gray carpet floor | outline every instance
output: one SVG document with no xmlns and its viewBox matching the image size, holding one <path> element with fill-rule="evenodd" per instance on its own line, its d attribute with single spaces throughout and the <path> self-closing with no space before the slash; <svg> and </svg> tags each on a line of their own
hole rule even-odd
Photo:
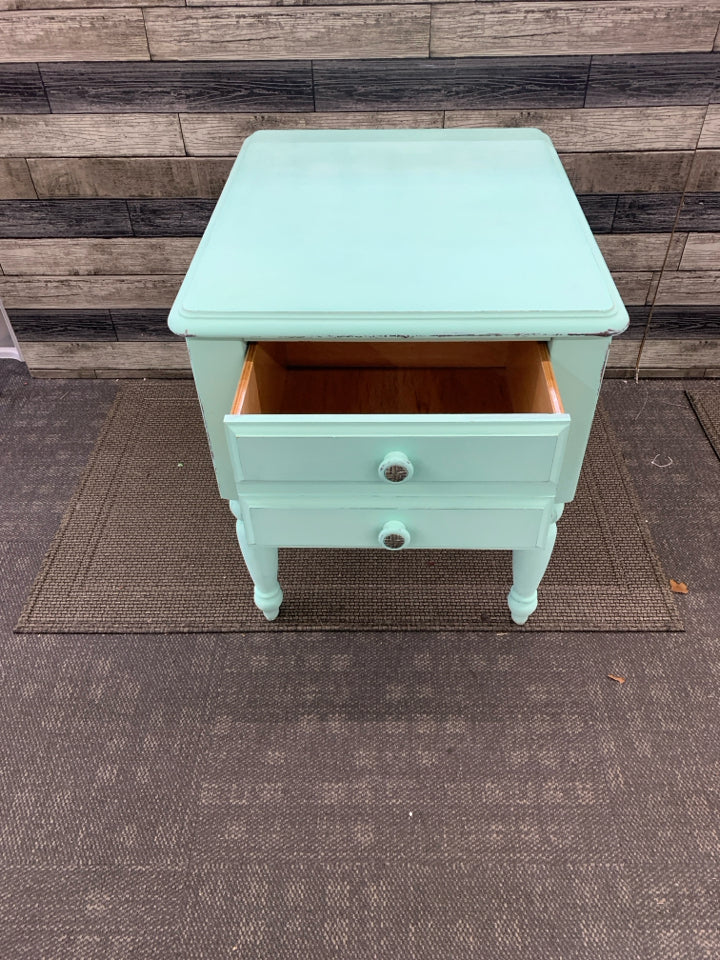
<svg viewBox="0 0 720 960">
<path fill-rule="evenodd" d="M 718 568 L 720 464 L 684 394 L 687 381 L 607 382 L 602 394 L 667 575 L 689 584 L 680 600 L 686 633 L 321 633 L 129 635 L 14 635 L 12 629 L 118 386 L 105 381 L 32 381 L 19 363 L 0 364 L 0 825 L 0 957 L 89 960 L 126 957 L 393 960 L 532 958 L 536 960 L 696 960 L 720 957 L 720 653 Z"/>
</svg>

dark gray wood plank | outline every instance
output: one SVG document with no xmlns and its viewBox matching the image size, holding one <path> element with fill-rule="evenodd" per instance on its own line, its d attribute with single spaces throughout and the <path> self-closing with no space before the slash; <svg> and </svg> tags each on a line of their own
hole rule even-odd
<svg viewBox="0 0 720 960">
<path fill-rule="evenodd" d="M 108 310 L 37 310 L 9 309 L 8 313 L 15 331 L 21 341 L 113 341 L 117 339 Z"/>
<path fill-rule="evenodd" d="M 716 306 L 681 307 L 669 306 L 655 307 L 651 323 L 651 329 L 653 336 L 669 339 L 682 339 L 697 338 L 701 339 L 720 338 L 720 303 Z"/>
<path fill-rule="evenodd" d="M 678 229 L 699 232 L 713 232 L 720 231 L 720 193 L 688 193 L 685 197 L 678 224 Z"/>
<path fill-rule="evenodd" d="M 110 311 L 111 318 L 118 341 L 163 340 L 175 340 L 180 339 L 167 327 L 168 310 L 149 309 L 141 310 L 123 310 L 115 309 Z"/>
<path fill-rule="evenodd" d="M 2 63 L 0 67 L 0 114 L 31 113 L 49 113 L 50 109 L 37 64 L 15 63 Z"/>
<path fill-rule="evenodd" d="M 315 62 L 313 66 L 316 108 L 320 111 L 369 109 L 388 110 L 398 109 L 509 108 L 570 107 L 583 105 L 590 57 L 489 57 L 454 59 L 331 60 Z"/>
<path fill-rule="evenodd" d="M 593 57 L 589 78 L 586 106 L 592 107 L 613 106 L 648 106 L 678 104 L 706 104 L 720 99 L 720 53 L 666 53 L 661 54 L 602 56 Z"/>
<path fill-rule="evenodd" d="M 657 232 L 666 232 L 672 229 L 677 213 L 680 195 L 676 193 L 658 194 L 638 194 L 619 195 L 612 227 L 612 233 Z"/>
<path fill-rule="evenodd" d="M 617 195 L 590 195 L 578 195 L 578 200 L 593 232 L 599 234 L 610 233 L 617 202 Z"/>
<path fill-rule="evenodd" d="M 299 111 L 313 110 L 312 75 L 310 61 L 243 62 L 139 63 L 95 63 L 39 64 L 53 112 L 72 113 L 210 112 Z"/>
<path fill-rule="evenodd" d="M 128 207 L 134 235 L 140 237 L 160 236 L 173 237 L 200 236 L 206 227 L 215 204 L 216 200 L 188 199 L 150 199 L 146 200 L 128 200 Z"/>
<path fill-rule="evenodd" d="M 0 237 L 11 238 L 94 237 L 110 237 L 129 236 L 132 232 L 126 204 L 123 200 L 13 200 L 0 202 Z"/>
</svg>

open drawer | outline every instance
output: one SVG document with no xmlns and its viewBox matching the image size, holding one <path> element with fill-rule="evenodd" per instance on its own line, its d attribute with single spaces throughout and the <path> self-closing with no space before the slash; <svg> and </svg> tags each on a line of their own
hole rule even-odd
<svg viewBox="0 0 720 960">
<path fill-rule="evenodd" d="M 528 482 L 554 484 L 560 470 L 570 418 L 564 411 L 546 343 L 531 341 L 417 342 L 257 342 L 249 346 L 231 413 L 224 418 L 237 482 L 346 482 L 384 484 L 385 491 L 439 482 Z"/>
</svg>

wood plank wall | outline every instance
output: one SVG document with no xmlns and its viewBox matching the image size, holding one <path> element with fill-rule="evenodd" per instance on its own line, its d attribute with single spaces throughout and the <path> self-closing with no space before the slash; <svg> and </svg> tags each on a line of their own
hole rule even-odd
<svg viewBox="0 0 720 960">
<path fill-rule="evenodd" d="M 630 375 L 638 359 L 641 375 L 720 375 L 720 0 L 477 0 L 466 2 L 301 0 L 0 0 L 0 293 L 35 375 L 188 375 L 185 348 L 165 327 L 167 312 L 242 140 L 256 129 L 304 127 L 539 126 L 552 137 L 632 316 L 631 328 L 614 343 L 610 368 L 617 375 Z"/>
</svg>

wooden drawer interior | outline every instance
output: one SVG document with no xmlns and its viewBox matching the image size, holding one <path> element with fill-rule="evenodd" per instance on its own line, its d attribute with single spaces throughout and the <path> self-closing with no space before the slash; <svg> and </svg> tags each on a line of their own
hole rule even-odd
<svg viewBox="0 0 720 960">
<path fill-rule="evenodd" d="M 546 342 L 535 341 L 433 342 L 418 341 L 390 342 L 269 342 L 250 343 L 231 413 L 236 414 L 443 414 L 564 413 Z"/>
</svg>

